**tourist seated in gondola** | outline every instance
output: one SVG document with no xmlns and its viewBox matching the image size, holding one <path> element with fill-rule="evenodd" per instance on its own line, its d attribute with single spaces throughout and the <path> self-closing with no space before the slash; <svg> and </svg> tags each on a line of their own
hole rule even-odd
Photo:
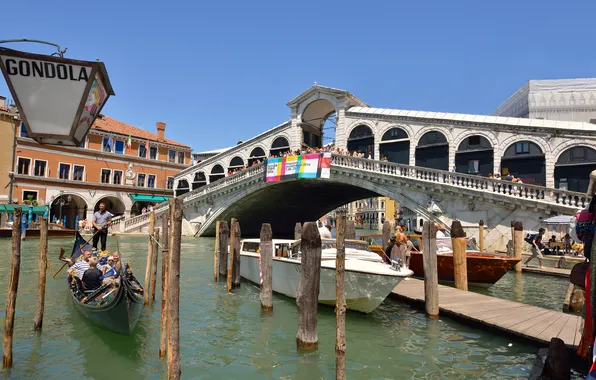
<svg viewBox="0 0 596 380">
<path fill-rule="evenodd" d="M 100 278 L 103 273 L 97 267 L 98 258 L 92 256 L 89 260 L 89 268 L 84 273 L 82 279 L 83 286 L 85 290 L 93 290 L 98 289 L 102 285 L 102 281 Z"/>
<path fill-rule="evenodd" d="M 89 250 L 85 250 L 82 254 L 82 259 L 77 261 L 73 263 L 70 258 L 66 258 L 63 260 L 67 262 L 72 266 L 68 269 L 68 273 L 76 276 L 81 280 L 85 271 L 89 269 L 89 261 L 93 253 Z"/>
<path fill-rule="evenodd" d="M 103 284 L 110 284 L 114 283 L 119 284 L 118 272 L 115 268 L 114 260 L 114 256 L 108 256 L 106 264 L 101 266 L 100 269 L 103 275 Z M 115 254 L 119 254 L 116 251 Z"/>
</svg>

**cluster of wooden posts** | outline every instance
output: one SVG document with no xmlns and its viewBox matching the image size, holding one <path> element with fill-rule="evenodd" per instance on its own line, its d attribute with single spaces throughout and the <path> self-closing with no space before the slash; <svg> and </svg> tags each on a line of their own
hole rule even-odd
<svg viewBox="0 0 596 380">
<path fill-rule="evenodd" d="M 145 279 L 144 303 L 148 306 L 154 304 L 158 263 L 158 247 L 161 247 L 162 256 L 161 265 L 161 286 L 162 292 L 159 357 L 167 356 L 168 379 L 179 379 L 181 375 L 179 340 L 179 305 L 180 283 L 180 257 L 182 226 L 182 200 L 178 198 L 169 199 L 169 214 L 163 214 L 161 218 L 161 231 L 155 228 L 155 216 L 154 211 L 150 211 L 150 218 L 148 252 Z"/>
<path fill-rule="evenodd" d="M 6 311 L 4 331 L 3 352 L 3 368 L 11 367 L 13 360 L 13 343 L 14 321 L 20 272 L 21 236 L 21 222 L 22 212 L 21 208 L 15 208 L 13 217 L 12 242 L 12 250 L 11 271 L 7 296 L 6 301 Z M 34 330 L 41 330 L 43 323 L 45 299 L 45 291 L 47 267 L 48 237 L 48 220 L 45 218 L 41 218 L 40 227 L 39 277 L 38 286 L 38 293 L 36 309 L 34 317 Z"/>
<path fill-rule="evenodd" d="M 294 233 L 294 238 L 301 241 L 301 275 L 297 292 L 296 302 L 298 307 L 298 316 L 296 342 L 299 350 L 310 350 L 318 348 L 317 319 L 322 249 L 321 238 L 316 223 L 308 222 L 303 225 L 297 222 Z M 353 221 L 347 221 L 345 213 L 339 213 L 337 223 L 336 292 L 336 379 L 345 379 L 346 358 L 345 325 L 346 303 L 344 289 L 345 252 L 345 238 L 355 239 L 355 227 Z M 227 286 L 228 292 L 240 286 L 240 225 L 236 219 L 232 219 L 229 229 L 226 221 L 216 221 L 216 240 L 214 256 L 214 281 L 218 282 L 220 278 L 227 278 Z M 266 223 L 261 226 L 260 237 L 260 246 L 261 290 L 260 299 L 263 312 L 273 312 L 272 282 L 274 249 L 272 238 L 272 229 L 270 224 Z"/>
</svg>

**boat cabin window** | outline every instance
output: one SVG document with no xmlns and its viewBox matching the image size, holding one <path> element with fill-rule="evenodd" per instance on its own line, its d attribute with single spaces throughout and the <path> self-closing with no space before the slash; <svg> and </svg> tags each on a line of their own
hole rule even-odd
<svg viewBox="0 0 596 380">
<path fill-rule="evenodd" d="M 258 242 L 244 242 L 243 245 L 242 251 L 249 252 L 253 252 L 255 253 L 260 252 L 260 243 Z"/>
<path fill-rule="evenodd" d="M 288 245 L 289 244 L 276 244 L 275 247 L 275 257 L 286 257 L 286 258 L 290 256 L 290 249 Z"/>
<path fill-rule="evenodd" d="M 350 249 L 361 250 L 370 251 L 369 245 L 364 241 L 359 242 L 355 241 L 345 241 L 345 247 L 346 249 Z M 322 243 L 322 249 L 336 248 L 336 241 L 334 240 L 323 240 Z"/>
</svg>

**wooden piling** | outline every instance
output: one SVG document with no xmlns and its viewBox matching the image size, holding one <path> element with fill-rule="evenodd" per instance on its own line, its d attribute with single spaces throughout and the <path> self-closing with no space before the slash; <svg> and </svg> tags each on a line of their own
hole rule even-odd
<svg viewBox="0 0 596 380">
<path fill-rule="evenodd" d="M 272 311 L 273 307 L 272 298 L 272 260 L 273 254 L 272 231 L 270 223 L 264 223 L 261 228 L 260 235 L 260 254 L 262 278 L 260 297 L 262 310 L 267 312 Z"/>
<path fill-rule="evenodd" d="M 231 237 L 233 234 L 233 241 L 231 240 L 230 249 L 233 249 L 234 253 L 233 252 L 232 285 L 233 288 L 239 288 L 241 284 L 241 277 L 240 273 L 241 257 L 240 253 L 241 241 L 241 233 L 240 224 L 237 220 L 232 227 L 230 235 Z"/>
<path fill-rule="evenodd" d="M 227 287 L 228 293 L 232 291 L 233 285 L 234 250 L 233 248 L 234 246 L 234 226 L 237 221 L 234 217 L 233 219 L 232 217 L 230 225 L 230 231 L 229 246 L 227 274 Z"/>
<path fill-rule="evenodd" d="M 21 239 L 21 225 L 22 209 L 18 207 L 14 209 L 12 233 L 12 254 L 11 273 L 9 283 L 8 293 L 6 299 L 6 308 L 4 334 L 3 349 L 3 368 L 11 367 L 13 354 L 12 350 L 13 346 L 13 342 L 14 320 L 20 269 Z"/>
<path fill-rule="evenodd" d="M 548 352 L 540 379 L 557 379 L 566 380 L 571 378 L 571 371 L 568 350 L 563 340 L 554 336 L 550 342 Z"/>
<path fill-rule="evenodd" d="M 219 275 L 218 265 L 219 245 L 220 221 L 216 221 L 216 230 L 214 254 L 214 271 L 213 275 L 214 277 L 214 281 L 217 282 L 218 280 L 218 273 Z"/>
<path fill-rule="evenodd" d="M 40 244 L 39 261 L 38 292 L 36 312 L 34 318 L 34 329 L 37 330 L 42 328 L 44 314 L 45 300 L 45 293 L 47 269 L 48 238 L 48 219 L 42 217 L 40 221 Z"/>
<path fill-rule="evenodd" d="M 152 252 L 152 266 L 151 287 L 150 289 L 151 293 L 151 303 L 153 304 L 155 301 L 156 282 L 158 262 L 158 245 L 160 238 L 160 232 L 158 228 L 155 233 L 154 231 L 152 242 L 153 243 Z"/>
<path fill-rule="evenodd" d="M 390 222 L 386 219 L 383 224 L 382 231 L 382 249 L 384 250 L 387 246 L 389 242 L 391 236 L 392 228 Z"/>
<path fill-rule="evenodd" d="M 508 250 L 508 256 L 511 257 L 515 257 L 515 232 L 514 227 L 516 222 L 513 220 L 512 220 L 510 225 L 511 231 L 511 248 L 512 249 Z"/>
<path fill-rule="evenodd" d="M 153 238 L 155 223 L 155 215 L 154 211 L 151 211 L 149 217 L 149 223 L 150 221 L 149 230 L 148 253 L 147 258 L 145 278 L 144 287 L 145 290 L 144 295 L 144 304 L 149 306 L 150 300 L 150 294 L 151 280 L 153 257 Z"/>
<path fill-rule="evenodd" d="M 167 354 L 168 328 L 167 320 L 168 316 L 167 300 L 168 296 L 168 275 L 169 253 L 169 242 L 170 240 L 168 230 L 169 213 L 164 213 L 162 216 L 162 263 L 161 286 L 162 291 L 161 314 L 160 337 L 160 341 L 159 356 L 162 357 Z"/>
<path fill-rule="evenodd" d="M 171 212 L 171 233 L 172 235 L 169 258 L 168 275 L 169 280 L 168 299 L 168 353 L 168 379 L 173 380 L 180 379 L 181 374 L 179 342 L 179 309 L 180 275 L 180 257 L 182 224 L 182 198 L 169 198 L 169 205 Z"/>
<path fill-rule="evenodd" d="M 303 227 L 301 242 L 301 258 L 300 277 L 297 292 L 296 302 L 298 307 L 298 326 L 296 340 L 298 349 L 305 350 L 317 349 L 318 344 L 317 323 L 318 300 L 320 287 L 321 251 L 321 238 L 315 222 L 306 222 Z"/>
<path fill-rule="evenodd" d="M 352 240 L 356 239 L 355 225 L 353 220 L 347 220 L 346 223 L 346 232 L 345 239 L 348 240 Z"/>
<path fill-rule="evenodd" d="M 428 316 L 432 318 L 438 317 L 439 313 L 438 273 L 437 268 L 436 239 L 436 228 L 433 222 L 425 221 L 423 225 L 423 263 L 424 277 L 425 299 L 425 310 Z"/>
<path fill-rule="evenodd" d="M 514 257 L 521 260 L 515 265 L 515 271 L 519 273 L 523 272 L 522 271 L 522 260 L 521 262 L 522 256 L 523 244 L 524 240 L 522 234 L 523 236 L 523 227 L 522 222 L 515 222 L 514 229 Z"/>
<path fill-rule="evenodd" d="M 336 380 L 346 380 L 346 348 L 345 325 L 346 303 L 344 288 L 345 262 L 345 240 L 346 218 L 345 212 L 339 212 L 336 222 L 336 248 L 337 252 L 336 257 L 336 304 L 335 308 L 336 312 L 336 340 L 335 344 L 336 364 Z M 388 226 L 390 234 L 391 226 L 386 220 L 383 227 L 383 236 L 385 236 L 385 227 Z"/>
<path fill-rule="evenodd" d="M 228 269 L 229 233 L 228 223 L 225 221 L 220 221 L 219 232 L 219 277 L 226 279 Z"/>
<path fill-rule="evenodd" d="M 295 226 L 294 233 L 294 240 L 301 240 L 302 230 L 302 224 L 299 222 L 297 222 Z"/>
<path fill-rule="evenodd" d="M 455 283 L 455 287 L 462 290 L 468 290 L 466 248 L 466 234 L 458 220 L 452 222 L 451 227 L 451 236 L 453 255 L 454 277 Z"/>
<path fill-rule="evenodd" d="M 485 242 L 484 235 L 485 231 L 484 226 L 484 221 L 482 220 L 480 220 L 479 225 L 479 249 L 482 254 L 485 250 Z"/>
</svg>

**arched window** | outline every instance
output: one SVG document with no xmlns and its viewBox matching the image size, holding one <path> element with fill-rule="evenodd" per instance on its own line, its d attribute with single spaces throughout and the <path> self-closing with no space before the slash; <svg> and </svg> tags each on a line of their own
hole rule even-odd
<svg viewBox="0 0 596 380">
<path fill-rule="evenodd" d="M 392 140 L 405 139 L 409 138 L 408 133 L 407 135 L 406 131 L 401 128 L 396 127 L 390 129 L 383 134 L 381 141 L 388 141 Z"/>
<path fill-rule="evenodd" d="M 430 146 L 434 146 L 439 145 L 448 144 L 447 140 L 444 134 L 438 131 L 429 131 L 423 135 L 420 139 L 418 143 L 418 148 Z"/>
<path fill-rule="evenodd" d="M 385 132 L 382 137 L 380 144 L 379 142 L 380 160 L 403 164 L 409 164 L 410 146 L 409 135 L 401 128 L 395 127 Z"/>
<path fill-rule="evenodd" d="M 493 172 L 494 164 L 493 148 L 489 140 L 483 136 L 478 135 L 474 135 L 466 138 L 460 143 L 455 158 L 456 172 L 463 173 L 485 176 Z"/>
<path fill-rule="evenodd" d="M 270 154 L 273 156 L 277 156 L 277 157 L 281 156 L 285 153 L 290 150 L 289 142 L 288 141 L 285 137 L 279 136 L 273 142 L 270 150 Z"/>
<path fill-rule="evenodd" d="M 416 148 L 415 154 L 416 166 L 418 166 L 441 170 L 449 170 L 449 145 L 447 139 L 444 134 L 438 131 L 429 131 L 421 137 Z"/>
<path fill-rule="evenodd" d="M 244 167 L 244 161 L 241 157 L 237 156 L 233 157 L 229 164 L 228 171 L 229 172 L 233 172 L 237 170 L 242 170 Z"/>
<path fill-rule="evenodd" d="M 262 161 L 266 159 L 266 155 L 265 151 L 261 148 L 260 147 L 256 147 L 250 153 L 248 165 L 251 166 L 255 163 Z"/>
<path fill-rule="evenodd" d="M 192 190 L 194 190 L 206 185 L 207 184 L 207 180 L 205 174 L 201 171 L 196 173 L 195 173 L 192 184 Z"/>
<path fill-rule="evenodd" d="M 358 152 L 363 153 L 365 158 L 374 158 L 374 135 L 372 129 L 366 125 L 359 125 L 352 130 L 348 138 L 347 148 L 349 152 Z"/>
<path fill-rule="evenodd" d="M 585 193 L 588 187 L 590 179 L 590 173 L 596 169 L 596 150 L 590 147 L 584 146 L 576 146 L 566 150 L 559 156 L 555 165 L 554 175 L 555 179 L 555 187 Z"/>
<path fill-rule="evenodd" d="M 514 142 L 506 149 L 502 157 L 501 164 L 501 177 L 506 176 L 510 174 L 517 178 L 521 179 L 523 183 L 528 184 L 545 186 L 546 182 L 546 173 L 545 156 L 541 148 L 535 143 L 528 140 Z"/>
<path fill-rule="evenodd" d="M 176 196 L 180 196 L 190 191 L 189 185 L 187 180 L 183 179 L 178 182 L 175 193 Z"/>
<path fill-rule="evenodd" d="M 209 177 L 209 182 L 211 183 L 225 177 L 225 173 L 224 169 L 221 165 L 217 164 L 212 167 L 211 173 Z"/>
</svg>

